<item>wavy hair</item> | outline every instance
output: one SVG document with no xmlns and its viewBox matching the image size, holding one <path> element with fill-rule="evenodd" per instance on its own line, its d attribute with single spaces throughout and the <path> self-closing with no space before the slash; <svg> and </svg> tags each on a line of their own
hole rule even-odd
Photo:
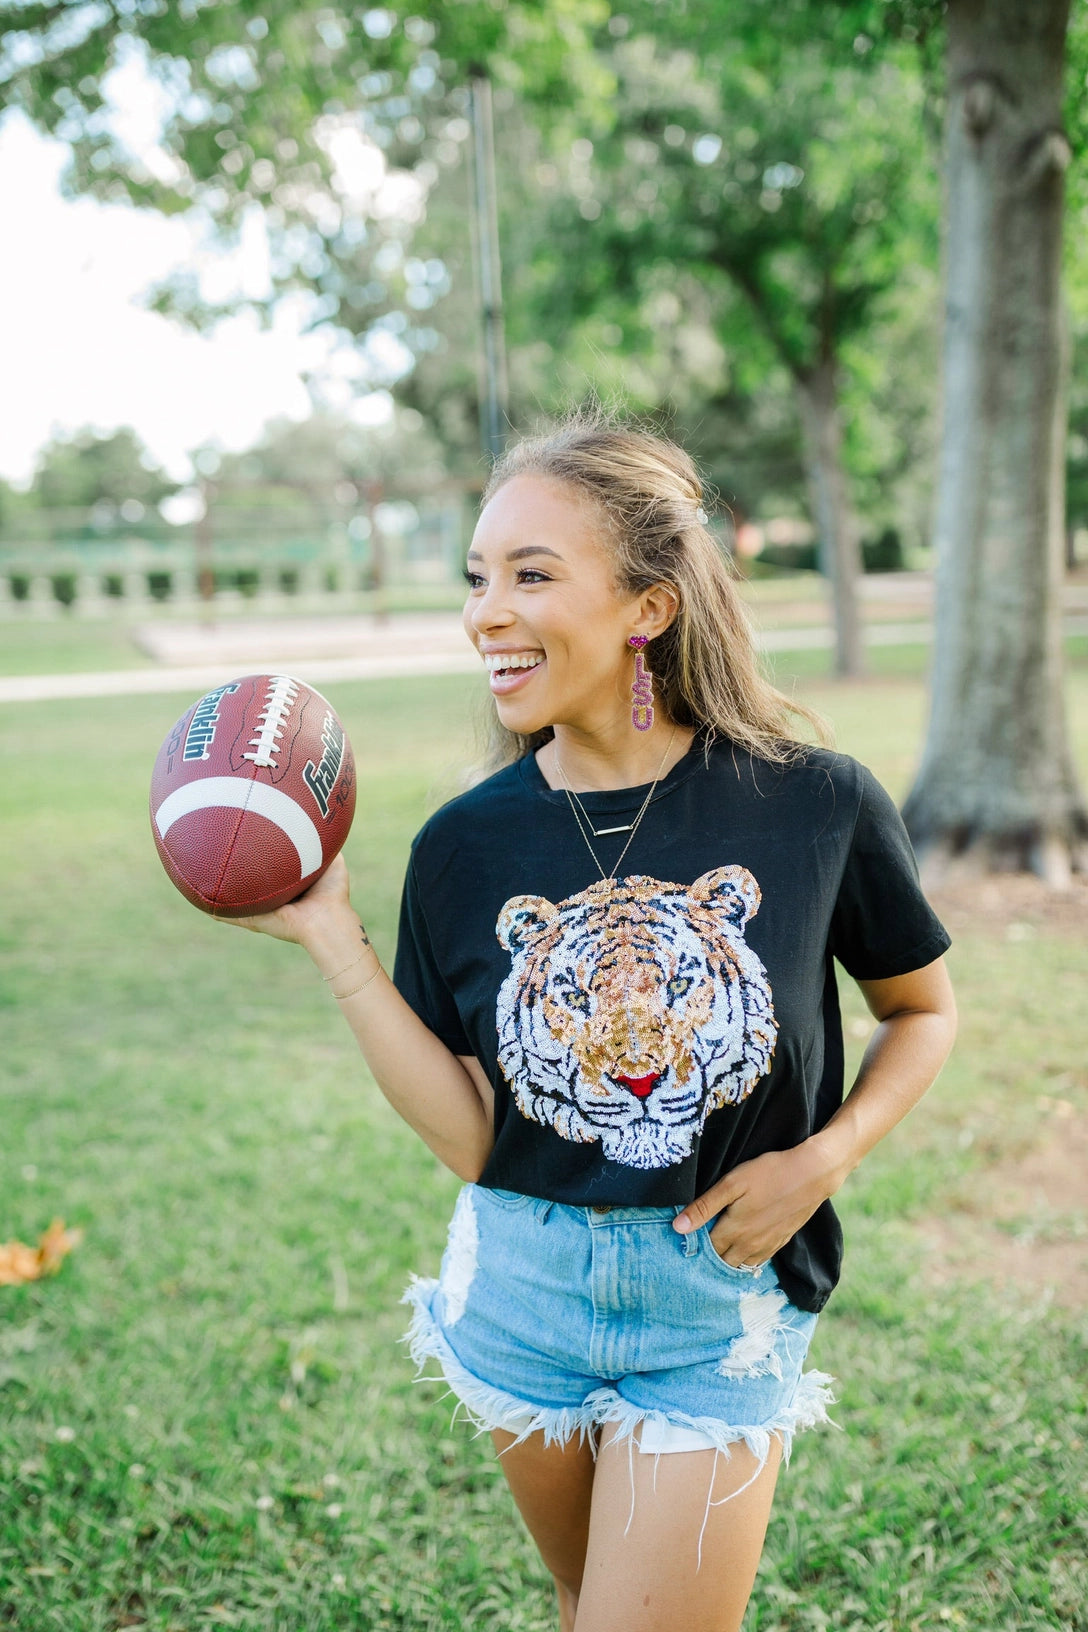
<svg viewBox="0 0 1088 1632">
<path fill-rule="evenodd" d="M 657 584 L 669 585 L 678 597 L 678 611 L 671 625 L 645 648 L 657 695 L 668 716 L 680 726 L 709 729 L 771 763 L 783 763 L 803 753 L 808 743 L 796 730 L 802 720 L 820 742 L 830 740 L 822 718 L 772 686 L 761 671 L 752 628 L 737 590 L 733 567 L 706 524 L 703 484 L 689 455 L 670 439 L 630 424 L 614 422 L 602 413 L 581 411 L 542 434 L 518 442 L 495 463 L 483 493 L 483 505 L 514 476 L 533 475 L 568 484 L 593 500 L 606 524 L 606 540 L 613 552 L 617 585 L 624 594 L 635 595 Z M 528 737 L 505 729 L 493 710 L 487 726 L 486 769 L 493 770 L 535 751 L 553 736 L 550 726 Z"/>
</svg>

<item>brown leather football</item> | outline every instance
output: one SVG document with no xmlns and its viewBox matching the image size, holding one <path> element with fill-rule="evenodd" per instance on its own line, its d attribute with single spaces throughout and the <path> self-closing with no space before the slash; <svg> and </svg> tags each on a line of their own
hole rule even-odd
<svg viewBox="0 0 1088 1632">
<path fill-rule="evenodd" d="M 187 709 L 170 732 L 157 757 L 151 781 L 150 812 L 155 844 L 169 878 L 191 903 L 214 916 L 239 917 L 270 911 L 291 901 L 317 880 L 342 848 L 354 815 L 356 783 L 353 755 L 342 725 L 327 699 L 301 681 L 283 674 L 245 675 L 214 688 Z"/>
</svg>

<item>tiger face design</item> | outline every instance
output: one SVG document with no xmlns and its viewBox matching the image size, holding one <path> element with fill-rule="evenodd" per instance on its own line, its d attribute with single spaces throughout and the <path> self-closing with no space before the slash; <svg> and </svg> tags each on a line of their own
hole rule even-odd
<svg viewBox="0 0 1088 1632">
<path fill-rule="evenodd" d="M 606 1158 L 635 1169 L 666 1168 L 689 1156 L 710 1112 L 743 1101 L 770 1067 L 778 1032 L 765 967 L 744 939 L 744 926 L 758 910 L 762 895 L 753 874 L 739 865 L 708 871 L 688 887 L 637 876 L 618 882 L 602 881 L 557 904 L 537 896 L 513 896 L 500 911 L 496 935 L 513 962 L 497 998 L 498 1059 L 522 1114 L 576 1143 L 601 1142 Z"/>
</svg>

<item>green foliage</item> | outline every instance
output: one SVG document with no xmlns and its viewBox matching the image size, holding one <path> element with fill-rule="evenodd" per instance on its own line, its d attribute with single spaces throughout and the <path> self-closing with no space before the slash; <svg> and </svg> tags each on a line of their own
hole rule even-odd
<svg viewBox="0 0 1088 1632">
<path fill-rule="evenodd" d="M 33 506 L 33 499 L 23 491 L 15 488 L 6 481 L 0 480 L 0 530 L 2 530 L 27 509 Z"/>
<path fill-rule="evenodd" d="M 510 333 L 516 347 L 546 334 L 553 372 L 552 402 L 591 386 L 645 411 L 664 405 L 740 513 L 767 512 L 785 499 L 795 506 L 802 484 L 799 430 L 790 387 L 831 361 L 843 389 L 849 468 L 862 480 L 858 496 L 875 522 L 896 521 L 899 483 L 910 511 L 921 512 L 930 458 L 936 324 L 937 156 L 925 130 L 926 83 L 913 46 L 844 43 L 833 7 L 809 18 L 804 32 L 766 34 L 767 10 L 757 3 L 734 6 L 688 10 L 650 19 L 637 7 L 628 30 L 598 47 L 616 79 L 616 95 L 592 132 L 556 133 L 544 152 L 519 145 L 520 175 L 503 178 L 509 206 L 504 242 L 512 244 Z M 534 189 L 551 202 L 547 230 L 523 249 Z"/>
<path fill-rule="evenodd" d="M 342 509 L 358 492 L 388 481 L 398 492 L 417 485 L 421 490 L 441 482 L 446 473 L 444 451 L 416 411 L 401 408 L 386 425 L 362 427 L 341 415 L 318 411 L 302 422 L 284 419 L 271 422 L 251 449 L 219 458 L 214 475 L 217 502 L 259 502 L 262 490 L 269 503 L 284 503 L 284 488 L 300 493 L 317 506 Z"/>
<path fill-rule="evenodd" d="M 71 189 L 173 212 L 196 205 L 229 238 L 252 209 L 261 210 L 272 241 L 274 294 L 298 288 L 314 293 L 314 320 L 334 318 L 352 333 L 363 333 L 390 308 L 414 310 L 403 268 L 379 257 L 382 244 L 401 242 L 443 169 L 458 162 L 466 133 L 464 88 L 471 65 L 486 62 L 491 73 L 540 105 L 600 94 L 600 77 L 586 34 L 605 15 L 601 0 L 520 0 L 502 7 L 471 0 L 423 16 L 413 11 L 289 0 L 243 0 L 230 5 L 113 0 L 74 8 L 0 0 L 0 78 L 8 102 L 72 145 Z M 111 115 L 111 74 L 136 62 L 152 75 L 158 90 L 160 134 L 154 153 L 134 153 Z M 378 176 L 350 177 L 352 137 L 362 136 L 383 153 L 388 169 L 416 179 L 397 208 L 372 207 Z M 205 322 L 213 313 L 194 277 L 178 279 L 161 294 L 161 305 Z"/>
<path fill-rule="evenodd" d="M 73 187 L 172 209 L 198 202 L 226 231 L 259 208 L 274 241 L 273 287 L 311 291 L 314 315 L 361 335 L 388 324 L 418 360 L 401 396 L 428 416 L 463 471 L 476 468 L 475 325 L 466 227 L 464 83 L 470 65 L 485 62 L 497 88 L 514 423 L 598 391 L 646 411 L 666 406 L 742 514 L 797 495 L 802 474 L 787 372 L 858 333 L 871 357 L 895 323 L 899 268 L 918 256 L 915 218 L 902 202 L 904 176 L 924 193 L 932 167 L 918 157 L 917 108 L 903 101 L 910 53 L 890 65 L 878 21 L 916 38 L 926 6 L 823 6 L 732 0 L 676 8 L 640 3 L 613 15 L 603 0 L 445 7 L 425 20 L 394 9 L 299 5 L 101 5 L 60 20 L 49 6 L 0 3 L 13 25 L 5 38 L 10 100 L 74 144 Z M 925 414 L 908 372 L 882 415 L 851 414 L 851 462 L 887 502 L 891 464 L 919 442 L 901 431 Z M 123 149 L 109 116 L 109 70 L 135 56 L 148 64 L 161 88 L 162 151 L 153 163 Z M 334 163 L 335 142 L 355 130 L 380 147 L 390 168 L 413 173 L 419 191 L 393 216 L 347 184 Z M 161 303 L 200 322 L 211 313 L 191 276 L 162 291 Z M 693 162 L 693 138 L 726 141 L 714 164 Z M 764 174 L 805 171 L 797 186 L 764 187 Z M 688 131 L 680 147 L 662 140 L 665 128 Z M 591 136 L 598 149 L 592 162 L 578 156 Z"/>
<path fill-rule="evenodd" d="M 7 101 L 73 145 L 72 188 L 174 211 L 198 206 L 227 236 L 258 210 L 273 240 L 272 295 L 303 290 L 313 316 L 361 337 L 388 326 L 417 361 L 398 394 L 433 424 L 456 469 L 477 470 L 475 326 L 467 229 L 465 82 L 473 64 L 485 64 L 496 86 L 514 424 L 597 391 L 642 411 L 666 411 L 740 514 L 796 504 L 802 485 L 798 424 L 788 381 L 830 353 L 839 363 L 847 462 L 858 506 L 872 527 L 893 524 L 919 540 L 928 526 L 939 303 L 935 265 L 944 0 L 637 0 L 621 9 L 603 0 L 465 0 L 420 14 L 395 5 L 117 0 L 76 7 L 0 0 L 0 79 Z M 158 84 L 162 142 L 154 156 L 129 151 L 111 114 L 112 71 L 142 61 Z M 1076 6 L 1070 20 L 1066 122 L 1076 157 L 1084 150 L 1088 22 Z M 373 143 L 404 185 L 396 208 L 378 201 L 374 180 L 353 183 L 335 156 L 354 133 Z M 193 275 L 160 290 L 159 304 L 201 323 L 216 315 Z M 1071 170 L 1071 246 L 1084 235 L 1081 166 Z M 1074 310 L 1081 308 L 1078 264 L 1071 254 Z"/>
<path fill-rule="evenodd" d="M 871 572 L 892 572 L 904 570 L 905 564 L 902 542 L 898 533 L 894 528 L 887 527 L 873 539 L 862 540 L 862 554 L 865 570 Z"/>
<path fill-rule="evenodd" d="M 89 430 L 54 439 L 40 452 L 30 492 L 41 506 L 51 509 L 88 509 L 96 505 L 152 507 L 179 485 L 155 465 L 132 429 L 125 427 L 104 436 Z"/>
</svg>

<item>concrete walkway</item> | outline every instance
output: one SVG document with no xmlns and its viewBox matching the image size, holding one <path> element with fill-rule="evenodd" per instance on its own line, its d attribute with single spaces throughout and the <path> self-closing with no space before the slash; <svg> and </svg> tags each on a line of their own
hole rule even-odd
<svg viewBox="0 0 1088 1632">
<path fill-rule="evenodd" d="M 283 622 L 235 622 L 206 627 L 198 625 L 149 625 L 137 632 L 137 642 L 158 660 L 154 667 L 95 672 L 0 677 L 0 703 L 129 695 L 177 693 L 194 697 L 232 676 L 245 673 L 288 671 L 316 685 L 373 679 L 482 672 L 480 660 L 468 644 L 458 615 L 439 614 L 392 619 L 382 625 L 369 617 Z M 771 630 L 758 637 L 762 650 L 779 651 L 832 648 L 835 636 L 827 626 Z M 929 622 L 870 624 L 865 637 L 870 645 L 893 645 L 929 641 L 933 634 Z"/>
<path fill-rule="evenodd" d="M 193 698 L 235 674 L 289 671 L 316 685 L 362 680 L 481 672 L 480 661 L 466 641 L 459 613 L 434 613 L 376 619 L 371 615 L 314 619 L 225 620 L 217 624 L 151 622 L 134 631 L 137 644 L 155 661 L 153 666 L 112 671 L 0 677 L 0 704 L 125 695 L 176 693 Z M 831 649 L 835 634 L 827 624 L 779 627 L 757 633 L 758 646 L 767 652 Z M 864 639 L 870 647 L 928 643 L 933 639 L 932 622 L 923 617 L 914 621 L 872 621 L 864 626 Z M 1083 602 L 1067 596 L 1066 634 L 1088 634 L 1088 594 Z"/>
</svg>

